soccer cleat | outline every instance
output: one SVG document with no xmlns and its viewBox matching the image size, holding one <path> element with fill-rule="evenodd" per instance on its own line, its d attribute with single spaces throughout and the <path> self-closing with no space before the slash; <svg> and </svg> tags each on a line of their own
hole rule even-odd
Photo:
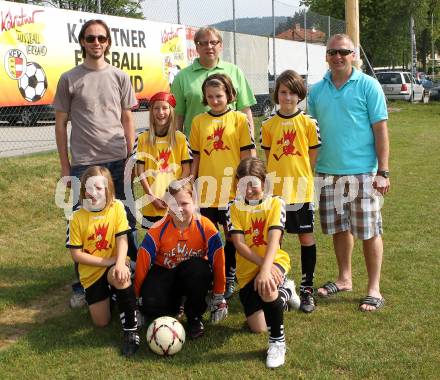
<svg viewBox="0 0 440 380">
<path fill-rule="evenodd" d="M 301 287 L 300 294 L 301 303 L 300 306 L 300 310 L 306 313 L 310 313 L 314 311 L 315 309 L 315 304 L 314 295 L 313 297 L 314 292 L 312 287 Z"/>
<path fill-rule="evenodd" d="M 267 352 L 266 365 L 269 368 L 276 368 L 281 366 L 284 365 L 285 361 L 286 346 L 285 342 L 271 342 L 270 344 L 269 342 L 269 347 Z"/>
<path fill-rule="evenodd" d="M 193 318 L 188 320 L 188 334 L 191 339 L 196 339 L 204 335 L 204 326 L 202 322 L 201 317 L 196 317 L 198 318 Z"/>
<path fill-rule="evenodd" d="M 235 287 L 235 281 L 233 280 L 227 280 L 225 290 L 224 297 L 226 300 L 230 299 L 233 295 Z"/>
<path fill-rule="evenodd" d="M 70 299 L 70 306 L 72 309 L 85 307 L 84 306 L 86 305 L 85 293 L 84 289 L 80 283 L 76 283 L 72 284 L 72 289 L 73 293 Z"/>
<path fill-rule="evenodd" d="M 287 290 L 290 290 L 291 296 L 287 299 L 285 307 L 286 312 L 287 311 L 294 310 L 298 310 L 300 306 L 300 299 L 295 289 L 295 284 L 293 280 L 289 279 L 286 277 L 281 287 Z"/>
<path fill-rule="evenodd" d="M 139 335 L 137 331 L 124 331 L 124 335 L 122 351 L 122 355 L 129 357 L 135 354 L 139 347 L 140 343 L 140 339 Z"/>
<path fill-rule="evenodd" d="M 146 319 L 144 315 L 138 310 L 135 311 L 136 315 L 137 327 L 140 328 L 146 325 Z"/>
</svg>

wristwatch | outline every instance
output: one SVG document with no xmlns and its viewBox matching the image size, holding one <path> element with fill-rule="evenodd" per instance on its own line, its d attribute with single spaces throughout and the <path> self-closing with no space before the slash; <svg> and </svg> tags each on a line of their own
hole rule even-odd
<svg viewBox="0 0 440 380">
<path fill-rule="evenodd" d="M 378 170 L 377 173 L 377 175 L 382 176 L 384 178 L 389 178 L 390 176 L 390 172 L 387 170 Z"/>
</svg>

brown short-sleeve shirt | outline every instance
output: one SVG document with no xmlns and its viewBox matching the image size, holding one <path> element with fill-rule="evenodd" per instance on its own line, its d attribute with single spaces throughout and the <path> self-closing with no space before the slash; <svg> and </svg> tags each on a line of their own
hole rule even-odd
<svg viewBox="0 0 440 380">
<path fill-rule="evenodd" d="M 55 109 L 69 114 L 72 126 L 70 143 L 71 157 L 71 166 L 97 164 L 119 160 L 125 158 L 127 154 L 126 142 L 121 119 L 122 110 L 129 109 L 137 103 L 133 89 L 128 75 L 116 67 L 109 65 L 100 70 L 91 70 L 83 65 L 79 65 L 61 76 L 58 84 L 54 102 Z"/>
</svg>

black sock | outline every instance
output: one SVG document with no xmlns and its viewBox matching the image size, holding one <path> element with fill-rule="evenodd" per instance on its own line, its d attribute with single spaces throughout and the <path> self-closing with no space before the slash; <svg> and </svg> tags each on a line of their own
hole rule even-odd
<svg viewBox="0 0 440 380">
<path fill-rule="evenodd" d="M 285 305 L 286 306 L 288 300 L 292 297 L 292 293 L 290 289 L 285 288 L 281 286 L 278 289 L 280 296 L 281 301 L 284 309 Z"/>
<path fill-rule="evenodd" d="M 227 240 L 224 247 L 225 257 L 225 267 L 226 281 L 234 281 L 235 279 L 235 270 L 236 266 L 235 251 L 236 253 L 235 247 L 232 242 Z"/>
<path fill-rule="evenodd" d="M 136 306 L 136 299 L 133 285 L 131 285 L 125 289 L 116 289 L 117 301 L 121 322 L 123 326 L 123 331 L 135 330 L 137 329 Z"/>
<path fill-rule="evenodd" d="M 316 264 L 316 244 L 309 246 L 301 246 L 301 260 L 302 274 L 301 287 L 313 287 L 314 273 L 315 268 Z"/>
<path fill-rule="evenodd" d="M 132 229 L 127 235 L 128 243 L 128 256 L 129 256 L 131 260 L 135 262 L 137 259 L 137 252 L 138 248 L 137 239 L 137 233 L 136 229 Z"/>
<path fill-rule="evenodd" d="M 265 318 L 269 333 L 269 343 L 280 342 L 285 342 L 284 330 L 283 319 L 283 310 L 282 301 L 279 295 L 277 299 L 271 302 L 263 302 L 263 310 Z"/>
</svg>

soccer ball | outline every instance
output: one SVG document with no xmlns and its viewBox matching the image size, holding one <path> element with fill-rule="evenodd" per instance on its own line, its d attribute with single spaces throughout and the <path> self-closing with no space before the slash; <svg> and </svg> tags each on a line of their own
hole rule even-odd
<svg viewBox="0 0 440 380">
<path fill-rule="evenodd" d="M 36 102 L 42 98 L 48 86 L 47 79 L 45 73 L 43 69 L 38 63 L 34 62 L 29 62 L 26 66 L 26 70 L 24 75 L 18 80 L 18 84 L 19 90 L 23 98 L 30 102 Z"/>
<path fill-rule="evenodd" d="M 156 319 L 149 325 L 146 336 L 149 347 L 155 353 L 159 355 L 168 356 L 173 355 L 180 351 L 185 341 L 185 331 L 182 325 L 177 319 L 168 316 L 164 316 Z"/>
</svg>

